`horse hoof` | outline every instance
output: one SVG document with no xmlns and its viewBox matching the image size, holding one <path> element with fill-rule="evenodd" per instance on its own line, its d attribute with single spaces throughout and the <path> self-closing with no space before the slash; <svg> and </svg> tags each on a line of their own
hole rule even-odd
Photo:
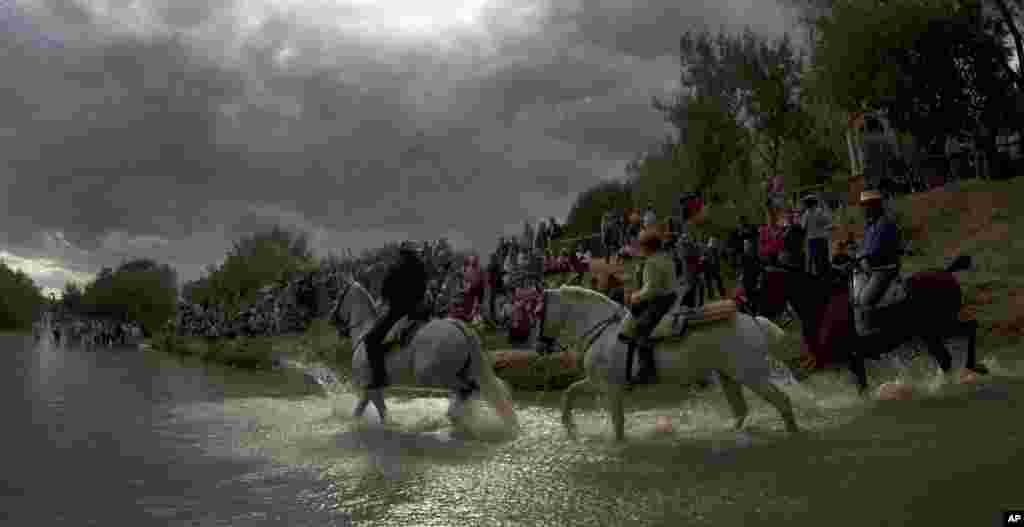
<svg viewBox="0 0 1024 527">
<path fill-rule="evenodd" d="M 991 372 L 989 370 L 986 366 L 979 364 L 975 364 L 974 366 L 967 369 L 975 373 L 982 375 L 987 375 Z"/>
</svg>

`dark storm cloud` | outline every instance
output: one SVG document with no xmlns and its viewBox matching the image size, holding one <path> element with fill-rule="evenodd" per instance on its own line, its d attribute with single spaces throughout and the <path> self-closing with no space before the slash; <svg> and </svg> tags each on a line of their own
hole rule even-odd
<svg viewBox="0 0 1024 527">
<path fill-rule="evenodd" d="M 277 224 L 308 231 L 318 252 L 366 248 L 402 238 L 447 237 L 458 244 L 490 250 L 496 235 L 520 233 L 523 219 L 564 215 L 576 194 L 597 181 L 621 175 L 624 162 L 666 133 L 662 117 L 650 107 L 650 98 L 670 93 L 678 76 L 673 57 L 680 32 L 694 27 L 750 24 L 761 31 L 778 19 L 767 2 L 736 0 L 693 7 L 675 1 L 618 2 L 513 0 L 491 2 L 474 28 L 448 37 L 397 35 L 359 25 L 371 7 L 334 3 L 155 0 L 128 2 L 47 0 L 4 10 L 0 67 L 6 73 L 0 85 L 0 156 L 6 215 L 2 246 L 26 258 L 49 258 L 76 272 L 94 270 L 134 255 L 174 263 L 184 279 L 195 278 L 205 264 L 216 262 L 239 236 Z"/>
</svg>

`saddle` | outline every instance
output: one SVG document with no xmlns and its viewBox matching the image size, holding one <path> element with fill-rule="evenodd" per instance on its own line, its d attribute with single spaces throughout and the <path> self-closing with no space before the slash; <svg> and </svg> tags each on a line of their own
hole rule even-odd
<svg viewBox="0 0 1024 527">
<path fill-rule="evenodd" d="M 907 301 L 909 295 L 909 291 L 906 283 L 907 279 L 902 273 L 893 278 L 878 303 L 873 306 L 866 306 L 862 304 L 861 297 L 870 277 L 862 274 L 856 274 L 853 279 L 853 289 L 851 297 L 853 304 L 855 326 L 858 334 L 862 336 L 877 333 L 881 328 L 880 320 L 887 317 L 878 316 Z"/>
<path fill-rule="evenodd" d="M 409 345 L 419 329 L 426 325 L 429 321 L 418 317 L 411 318 L 407 316 L 400 319 L 391 329 L 382 342 L 382 346 L 388 353 L 395 350 Z"/>
<path fill-rule="evenodd" d="M 689 333 L 690 327 L 696 330 L 704 329 L 723 322 L 734 319 L 737 313 L 737 303 L 732 300 L 722 300 L 715 302 L 711 302 L 697 308 L 691 308 L 678 304 L 661 319 L 649 338 L 650 342 L 655 343 L 664 341 L 679 340 L 685 338 Z"/>
</svg>

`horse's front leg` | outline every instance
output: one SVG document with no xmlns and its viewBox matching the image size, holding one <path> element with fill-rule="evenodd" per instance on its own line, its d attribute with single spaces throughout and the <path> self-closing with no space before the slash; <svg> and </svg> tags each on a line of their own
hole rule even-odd
<svg viewBox="0 0 1024 527">
<path fill-rule="evenodd" d="M 573 417 L 573 410 L 576 397 L 583 392 L 588 391 L 593 389 L 593 382 L 587 377 L 570 385 L 564 392 L 562 400 L 562 422 L 570 439 L 576 439 L 576 426 Z"/>
<path fill-rule="evenodd" d="M 608 391 L 608 409 L 611 415 L 616 442 L 625 440 L 624 427 L 624 408 L 625 386 L 618 384 L 610 384 Z"/>
<path fill-rule="evenodd" d="M 858 389 L 858 394 L 862 396 L 867 395 L 867 390 L 868 386 L 866 369 L 863 355 L 854 350 L 851 350 L 849 358 L 849 368 L 855 379 Z"/>
<path fill-rule="evenodd" d="M 368 389 L 366 393 L 365 397 L 369 399 L 377 410 L 382 425 L 388 422 L 387 413 L 387 408 L 384 400 L 383 389 Z"/>
</svg>

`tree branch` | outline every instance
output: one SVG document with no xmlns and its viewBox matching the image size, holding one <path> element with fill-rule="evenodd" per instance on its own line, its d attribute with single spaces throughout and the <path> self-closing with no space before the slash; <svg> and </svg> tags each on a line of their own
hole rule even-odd
<svg viewBox="0 0 1024 527">
<path fill-rule="evenodd" d="M 1013 15 L 1005 0 L 994 0 L 1001 13 L 1014 41 L 1017 54 L 1018 66 L 1018 70 L 1020 67 L 1020 61 L 1024 60 L 1024 40 L 1013 19 Z M 1024 84 L 1023 80 L 1018 72 L 1014 72 L 1007 63 L 1007 69 L 1013 73 L 1013 77 L 1018 85 L 1019 88 L 1024 89 Z"/>
</svg>

